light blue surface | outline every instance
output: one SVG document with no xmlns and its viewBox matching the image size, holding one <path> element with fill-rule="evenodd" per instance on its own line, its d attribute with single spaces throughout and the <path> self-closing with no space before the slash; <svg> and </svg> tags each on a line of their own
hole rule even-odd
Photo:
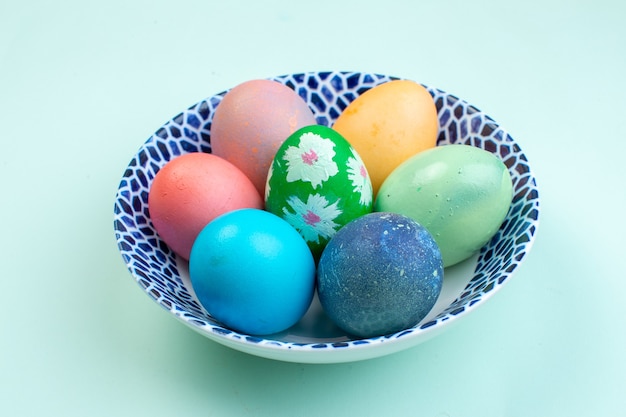
<svg viewBox="0 0 626 417">
<path fill-rule="evenodd" d="M 322 1 L 295 6 L 286 1 L 237 3 L 233 2 L 44 2 L 0 2 L 0 152 L 2 240 L 0 251 L 3 313 L 0 317 L 0 415 L 117 416 L 220 416 L 415 415 L 439 417 L 618 415 L 625 409 L 626 285 L 623 269 L 626 194 L 622 152 L 626 62 L 625 7 L 618 1 L 535 1 L 519 3 L 488 1 L 389 1 L 373 7 L 356 2 Z M 192 332 L 149 299 L 129 276 L 116 248 L 112 227 L 114 195 L 122 173 L 137 149 L 154 130 L 188 105 L 249 79 L 328 68 L 394 74 L 453 92 L 491 115 L 518 141 L 531 161 L 542 192 L 542 220 L 535 246 L 515 276 L 497 296 L 445 333 L 417 347 L 381 359 L 336 365 L 301 365 L 271 361 L 231 350 Z"/>
</svg>

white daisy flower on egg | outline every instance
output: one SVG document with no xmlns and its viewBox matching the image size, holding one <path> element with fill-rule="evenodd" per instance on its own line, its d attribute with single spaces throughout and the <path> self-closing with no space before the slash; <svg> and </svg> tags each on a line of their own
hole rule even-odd
<svg viewBox="0 0 626 417">
<path fill-rule="evenodd" d="M 342 213 L 337 207 L 339 201 L 330 204 L 326 198 L 318 194 L 308 195 L 308 201 L 304 202 L 295 196 L 290 197 L 287 202 L 294 211 L 294 213 L 290 212 L 287 208 L 283 208 L 284 218 L 308 241 L 318 243 L 320 238 L 329 238 L 334 235 L 339 225 L 333 221 Z"/>
<path fill-rule="evenodd" d="M 349 180 L 352 182 L 354 192 L 360 193 L 360 204 L 367 206 L 372 202 L 373 189 L 365 166 L 362 160 L 358 156 L 353 154 L 353 157 L 348 158 L 347 163 L 347 171 Z"/>
<path fill-rule="evenodd" d="M 286 180 L 289 182 L 299 181 L 310 182 L 314 189 L 321 185 L 322 183 L 338 173 L 338 169 L 337 165 L 333 160 L 335 153 L 334 149 L 335 144 L 330 139 L 326 139 L 317 134 L 306 132 L 300 137 L 300 141 L 298 147 L 292 146 L 288 147 L 284 154 L 283 158 L 287 163 L 287 173 Z"/>
</svg>

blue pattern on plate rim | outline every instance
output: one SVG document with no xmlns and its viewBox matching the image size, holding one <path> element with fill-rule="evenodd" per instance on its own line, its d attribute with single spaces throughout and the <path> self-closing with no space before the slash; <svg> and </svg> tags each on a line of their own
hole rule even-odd
<svg viewBox="0 0 626 417">
<path fill-rule="evenodd" d="M 464 314 L 486 299 L 505 283 L 519 265 L 533 242 L 539 221 L 539 197 L 535 179 L 522 151 L 505 130 L 487 115 L 465 101 L 441 90 L 425 86 L 434 98 L 438 111 L 440 126 L 438 145 L 457 143 L 470 144 L 499 155 L 509 169 L 513 180 L 514 196 L 510 210 L 501 228 L 489 243 L 482 248 L 473 276 L 460 296 L 432 320 L 407 330 L 375 338 L 323 343 L 295 343 L 240 334 L 224 327 L 207 314 L 185 287 L 179 273 L 176 256 L 158 236 L 150 220 L 147 203 L 150 183 L 160 168 L 172 158 L 189 152 L 211 152 L 210 135 L 213 112 L 228 90 L 203 100 L 177 115 L 154 133 L 143 145 L 128 166 L 119 185 L 114 208 L 114 226 L 117 243 L 123 259 L 132 275 L 147 294 L 163 307 L 191 326 L 218 336 L 241 342 L 290 349 L 335 349 L 372 344 L 432 330 L 442 323 Z M 329 71 L 284 75 L 271 78 L 290 87 L 304 99 L 313 111 L 319 124 L 329 127 L 346 106 L 359 95 L 376 85 L 399 78 L 380 74 Z"/>
</svg>

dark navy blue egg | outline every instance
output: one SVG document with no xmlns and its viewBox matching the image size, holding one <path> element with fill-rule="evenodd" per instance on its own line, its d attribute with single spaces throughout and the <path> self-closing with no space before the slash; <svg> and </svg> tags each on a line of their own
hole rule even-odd
<svg viewBox="0 0 626 417">
<path fill-rule="evenodd" d="M 430 233 L 422 226 L 407 216 L 391 213 L 375 212 L 361 217 L 342 227 L 329 242 L 323 252 L 318 265 L 317 280 L 319 298 L 323 308 L 336 325 L 351 334 L 360 337 L 373 337 L 394 333 L 417 325 L 432 309 L 441 291 L 444 270 L 440 250 Z"/>
</svg>

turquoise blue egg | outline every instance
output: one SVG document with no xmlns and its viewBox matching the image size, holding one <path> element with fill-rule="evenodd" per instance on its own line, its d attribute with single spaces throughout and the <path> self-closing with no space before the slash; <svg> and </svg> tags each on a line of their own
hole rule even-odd
<svg viewBox="0 0 626 417">
<path fill-rule="evenodd" d="M 307 245 L 298 232 L 284 220 L 266 211 L 255 209 L 241 209 L 224 214 L 211 221 L 198 235 L 192 247 L 189 262 L 189 270 L 192 286 L 200 302 L 210 315 L 228 328 L 251 335 L 262 335 L 280 332 L 294 325 L 306 312 L 312 300 L 315 286 L 315 262 Z"/>
</svg>

